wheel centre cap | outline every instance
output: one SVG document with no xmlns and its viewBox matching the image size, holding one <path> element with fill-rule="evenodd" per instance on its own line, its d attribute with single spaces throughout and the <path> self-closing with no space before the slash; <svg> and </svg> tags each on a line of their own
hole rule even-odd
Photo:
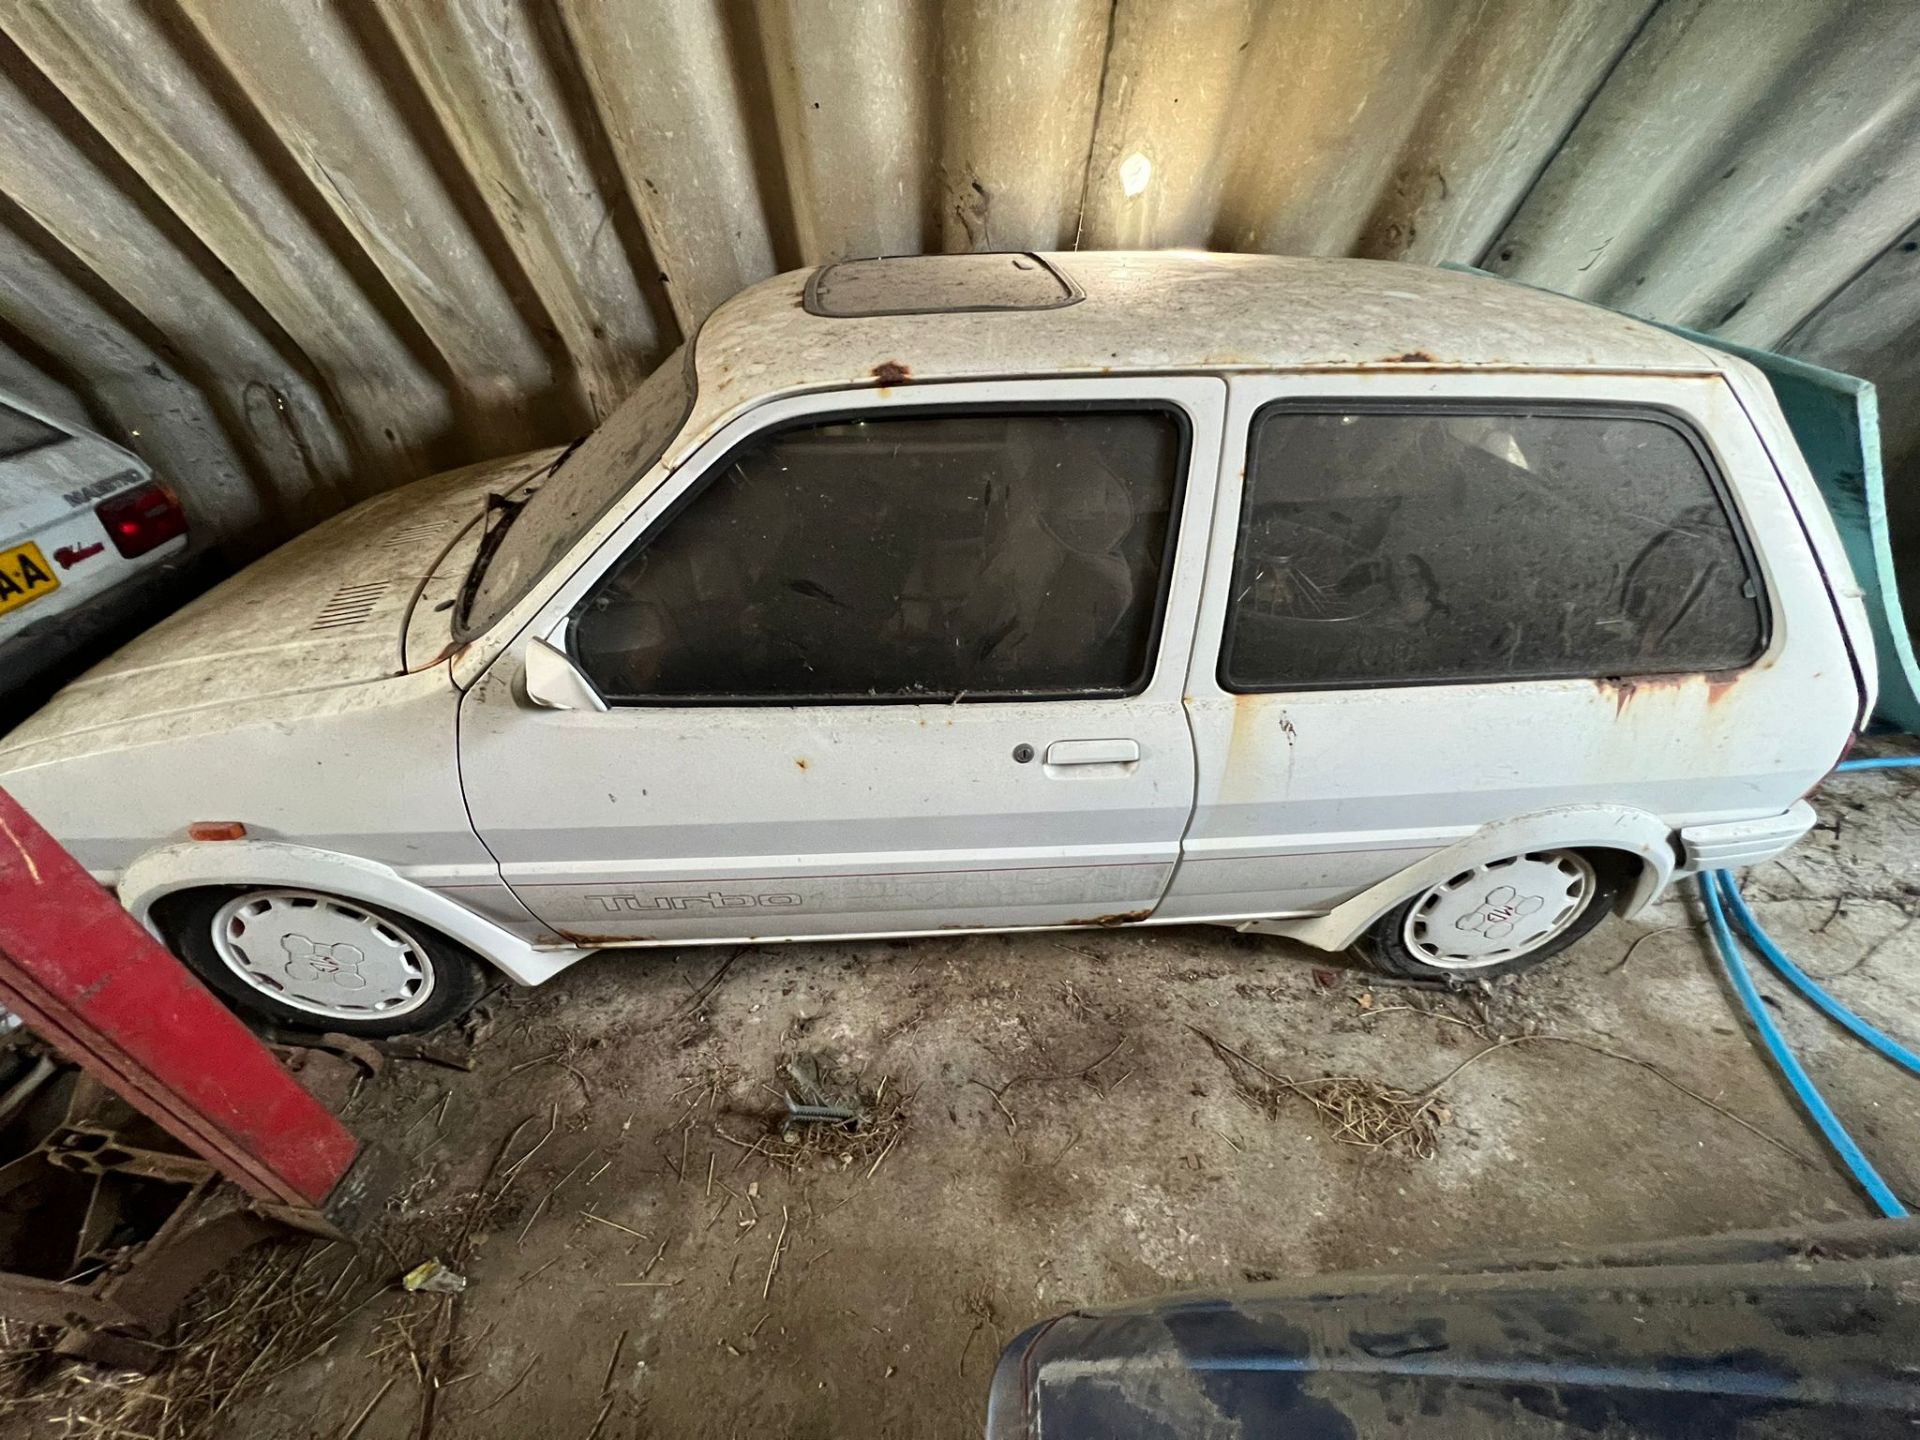
<svg viewBox="0 0 1920 1440">
<path fill-rule="evenodd" d="M 1512 885 L 1500 885 L 1488 891 L 1477 908 L 1462 914 L 1455 922 L 1456 929 L 1480 933 L 1491 939 L 1503 938 L 1513 931 L 1518 921 L 1541 910 L 1545 903 L 1544 897 L 1537 894 L 1521 896 Z"/>
<path fill-rule="evenodd" d="M 281 946 L 286 956 L 283 968 L 288 978 L 301 982 L 325 981 L 341 989 L 357 990 L 365 987 L 368 981 L 361 971 L 366 956 L 358 946 L 345 942 L 321 943 L 303 935 L 289 933 L 281 937 Z"/>
</svg>

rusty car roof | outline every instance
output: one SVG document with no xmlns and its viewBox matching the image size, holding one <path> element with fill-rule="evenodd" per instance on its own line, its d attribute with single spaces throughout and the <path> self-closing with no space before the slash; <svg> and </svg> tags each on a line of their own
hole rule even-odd
<svg viewBox="0 0 1920 1440">
<path fill-rule="evenodd" d="M 1447 368 L 1711 372 L 1722 367 L 1716 356 L 1688 340 L 1617 312 L 1490 277 L 1395 262 L 1163 251 L 1053 253 L 1036 257 L 1083 292 L 1075 302 L 1048 308 L 964 309 L 964 286 L 943 287 L 955 308 L 904 315 L 841 316 L 816 313 L 805 301 L 818 269 L 789 272 L 743 291 L 715 310 L 700 331 L 694 348 L 699 393 L 684 437 L 691 441 L 743 407 L 777 395 L 824 388 L 1029 375 L 1235 369 Z M 931 256 L 901 262 L 926 267 Z"/>
</svg>

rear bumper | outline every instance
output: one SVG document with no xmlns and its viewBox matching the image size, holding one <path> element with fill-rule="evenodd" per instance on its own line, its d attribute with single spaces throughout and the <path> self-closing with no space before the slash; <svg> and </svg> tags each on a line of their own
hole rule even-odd
<svg viewBox="0 0 1920 1440">
<path fill-rule="evenodd" d="M 1740 821 L 1684 827 L 1678 833 L 1682 858 L 1674 876 L 1694 875 L 1709 870 L 1755 865 L 1774 858 L 1802 838 L 1814 825 L 1817 813 L 1804 799 L 1780 815 Z"/>
<path fill-rule="evenodd" d="M 155 553 L 154 560 L 127 574 L 110 587 L 29 617 L 26 623 L 0 638 L 0 663 L 10 684 L 22 684 L 104 639 L 125 639 L 115 633 L 143 626 L 169 613 L 207 582 L 194 577 L 205 556 L 190 551 L 190 540 L 184 537 Z"/>
</svg>

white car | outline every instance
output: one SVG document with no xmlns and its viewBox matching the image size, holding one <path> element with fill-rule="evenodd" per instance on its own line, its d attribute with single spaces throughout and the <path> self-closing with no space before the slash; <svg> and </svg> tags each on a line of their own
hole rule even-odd
<svg viewBox="0 0 1920 1440">
<path fill-rule="evenodd" d="M 43 413 L 16 397 L 0 395 L 0 698 L 125 617 L 189 546 L 187 518 L 177 497 L 138 457 L 100 436 Z"/>
<path fill-rule="evenodd" d="M 364 503 L 257 563 L 70 687 L 0 748 L 3 784 L 236 1007 L 276 1021 L 375 1035 L 434 1026 L 473 1001 L 487 966 L 531 985 L 595 950 L 1053 927 L 1214 923 L 1366 952 L 1399 974 L 1478 977 L 1533 964 L 1699 868 L 1765 860 L 1810 828 L 1805 794 L 1834 764 L 1870 709 L 1874 674 L 1866 617 L 1830 519 L 1763 379 L 1746 363 L 1620 315 L 1481 277 L 1371 262 L 1186 254 L 942 256 L 849 262 L 776 278 L 736 296 L 584 443 L 441 475 Z"/>
</svg>

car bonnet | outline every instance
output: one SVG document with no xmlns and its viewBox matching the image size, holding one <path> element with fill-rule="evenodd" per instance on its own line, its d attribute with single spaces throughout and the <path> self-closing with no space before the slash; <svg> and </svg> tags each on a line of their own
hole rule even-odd
<svg viewBox="0 0 1920 1440">
<path fill-rule="evenodd" d="M 374 498 L 294 539 L 180 610 L 62 690 L 47 706 L 0 742 L 0 768 L 39 757 L 21 754 L 62 738 L 275 696 L 368 684 L 438 662 L 432 631 L 447 628 L 444 610 L 436 614 L 437 589 L 455 584 L 471 553 L 485 496 L 518 485 L 552 457 L 543 451 L 433 476 Z M 404 661 L 401 626 L 412 616 Z"/>
</svg>

